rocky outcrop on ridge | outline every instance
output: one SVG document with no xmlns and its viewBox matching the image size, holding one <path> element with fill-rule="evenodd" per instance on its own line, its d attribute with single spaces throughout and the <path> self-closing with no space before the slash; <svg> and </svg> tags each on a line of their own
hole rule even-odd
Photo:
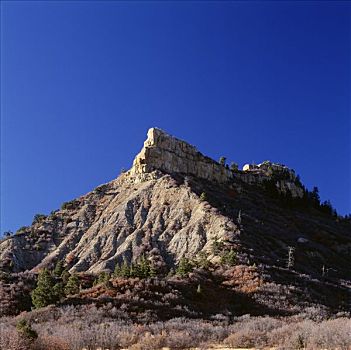
<svg viewBox="0 0 351 350">
<path fill-rule="evenodd" d="M 135 159 L 131 169 L 114 180 L 98 187 L 89 193 L 63 205 L 61 209 L 54 212 L 50 215 L 37 218 L 32 226 L 22 228 L 14 236 L 4 239 L 0 244 L 0 266 L 3 271 L 14 272 L 29 270 L 35 272 L 45 267 L 51 267 L 59 260 L 63 260 L 70 271 L 97 273 L 104 270 L 113 270 L 115 264 L 124 260 L 134 261 L 144 254 L 161 271 L 174 267 L 182 257 L 193 258 L 201 252 L 206 253 L 210 261 L 219 261 L 213 249 L 214 241 L 237 252 L 239 264 L 264 264 L 286 266 L 286 258 L 289 245 L 296 247 L 295 264 L 305 273 L 320 275 L 323 266 L 333 267 L 334 275 L 346 278 L 349 272 L 351 243 L 348 223 L 338 223 L 335 218 L 323 216 L 313 209 L 306 212 L 288 203 L 284 196 L 289 189 L 292 198 L 301 199 L 304 191 L 293 172 L 285 167 L 265 162 L 256 169 L 232 171 L 197 151 L 195 147 L 177 139 L 156 128 L 151 128 L 142 150 Z M 265 185 L 268 181 L 283 195 L 282 199 L 270 196 Z"/>
<path fill-rule="evenodd" d="M 130 174 L 135 175 L 149 173 L 155 170 L 160 170 L 166 173 L 179 173 L 193 176 L 211 181 L 215 181 L 221 183 L 227 182 L 233 178 L 233 173 L 228 169 L 224 167 L 210 158 L 203 155 L 193 146 L 187 143 L 169 135 L 158 128 L 152 128 L 148 130 L 147 138 L 141 151 L 135 158 Z"/>
<path fill-rule="evenodd" d="M 256 183 L 261 183 L 266 180 L 270 179 L 273 173 L 284 173 L 286 176 L 276 184 L 277 188 L 283 192 L 290 191 L 293 197 L 302 197 L 303 193 L 302 189 L 296 182 L 296 177 L 294 171 L 282 165 L 266 162 L 254 167 L 248 167 L 247 171 L 233 171 L 210 158 L 203 155 L 193 146 L 172 136 L 157 128 L 152 128 L 148 130 L 147 138 L 141 151 L 136 157 L 133 163 L 133 167 L 129 172 L 129 174 L 142 181 L 151 173 L 156 170 L 160 170 L 166 173 L 172 174 L 176 173 L 186 175 L 190 175 L 200 179 L 204 179 L 212 182 L 216 182 L 221 184 L 230 183 L 237 179 L 251 184 Z"/>
</svg>

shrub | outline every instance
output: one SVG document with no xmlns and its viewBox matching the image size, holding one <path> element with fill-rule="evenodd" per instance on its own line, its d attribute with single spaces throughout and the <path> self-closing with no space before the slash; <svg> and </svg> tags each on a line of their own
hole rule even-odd
<svg viewBox="0 0 351 350">
<path fill-rule="evenodd" d="M 77 208 L 78 204 L 79 203 L 75 200 L 70 200 L 72 201 L 64 202 L 61 206 L 61 210 L 71 210 Z"/>
<path fill-rule="evenodd" d="M 12 328 L 6 327 L 2 327 L 2 325 L 1 324 L 0 343 L 0 349 L 7 350 L 27 350 L 30 348 L 31 342 L 20 334 L 17 330 Z"/>
<path fill-rule="evenodd" d="M 201 193 L 199 199 L 200 197 L 200 201 L 206 201 L 207 200 L 207 196 L 205 192 L 203 192 Z"/>
<path fill-rule="evenodd" d="M 211 245 L 211 249 L 213 254 L 216 255 L 220 254 L 224 248 L 224 243 L 218 240 L 218 237 L 214 237 L 213 241 Z"/>
<path fill-rule="evenodd" d="M 71 350 L 71 349 L 65 339 L 62 339 L 62 337 L 46 335 L 40 337 L 36 340 L 34 345 L 35 349 L 36 350 Z"/>
<path fill-rule="evenodd" d="M 224 252 L 221 257 L 221 264 L 226 265 L 233 266 L 235 265 L 237 260 L 237 256 L 236 252 L 232 249 L 231 250 Z"/>
<path fill-rule="evenodd" d="M 30 341 L 31 341 L 35 340 L 38 336 L 37 332 L 31 328 L 31 325 L 24 319 L 22 319 L 18 321 L 16 325 L 16 328 L 19 334 Z"/>
<path fill-rule="evenodd" d="M 47 216 L 43 214 L 35 214 L 34 218 L 33 219 L 32 225 L 42 222 Z"/>
<path fill-rule="evenodd" d="M 249 331 L 242 330 L 230 335 L 229 336 L 229 337 L 225 339 L 224 343 L 230 346 L 231 347 L 250 348 L 255 346 L 255 342 L 259 334 Z"/>
<path fill-rule="evenodd" d="M 310 333 L 308 341 L 308 349 L 332 349 L 349 350 L 351 347 L 351 320 L 346 318 L 341 318 L 333 320 L 327 320 L 315 325 Z"/>
<path fill-rule="evenodd" d="M 23 233 L 29 230 L 31 228 L 28 226 L 23 226 L 19 228 L 16 232 L 16 234 Z"/>
</svg>

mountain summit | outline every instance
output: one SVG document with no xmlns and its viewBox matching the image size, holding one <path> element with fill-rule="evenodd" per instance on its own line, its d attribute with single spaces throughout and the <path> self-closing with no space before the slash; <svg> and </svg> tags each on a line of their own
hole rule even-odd
<svg viewBox="0 0 351 350">
<path fill-rule="evenodd" d="M 1 270 L 6 273 L 29 271 L 36 273 L 44 268 L 53 268 L 58 261 L 63 261 L 66 269 L 71 272 L 95 274 L 104 271 L 113 271 L 117 264 L 137 262 L 141 257 L 146 257 L 157 273 L 166 274 L 177 266 L 182 259 L 197 259 L 201 257 L 214 266 L 223 262 L 229 253 L 235 253 L 237 265 L 257 268 L 256 283 L 261 286 L 264 280 L 281 285 L 292 279 L 303 289 L 312 281 L 329 278 L 329 290 L 336 288 L 343 296 L 343 303 L 349 303 L 347 291 L 350 282 L 351 250 L 350 222 L 336 215 L 328 203 L 320 203 L 317 190 L 308 191 L 293 170 L 283 165 L 266 161 L 258 165 L 248 164 L 240 171 L 236 165 L 230 167 L 225 164 L 225 159 L 217 162 L 203 155 L 193 146 L 172 136 L 157 128 L 150 128 L 142 149 L 135 159 L 131 169 L 110 182 L 99 186 L 89 193 L 62 205 L 61 209 L 54 211 L 49 215 L 36 215 L 31 226 L 22 228 L 14 235 L 3 239 L 0 245 Z M 316 300 L 322 300 L 319 282 L 315 282 L 310 288 L 314 290 Z M 325 303 L 333 303 L 332 298 Z"/>
</svg>

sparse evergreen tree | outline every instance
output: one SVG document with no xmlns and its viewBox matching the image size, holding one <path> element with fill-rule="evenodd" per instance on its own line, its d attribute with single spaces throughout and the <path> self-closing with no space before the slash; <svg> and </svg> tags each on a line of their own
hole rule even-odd
<svg viewBox="0 0 351 350">
<path fill-rule="evenodd" d="M 318 187 L 315 186 L 310 194 L 311 195 L 311 199 L 313 202 L 315 204 L 313 205 L 318 207 L 320 204 L 320 200 L 319 191 Z"/>
<path fill-rule="evenodd" d="M 32 302 L 35 308 L 39 308 L 44 307 L 51 304 L 54 304 L 58 299 L 54 289 L 55 284 L 54 279 L 51 274 L 46 268 L 39 273 L 37 287 L 33 290 L 31 294 Z"/>
<path fill-rule="evenodd" d="M 64 264 L 63 260 L 59 260 L 56 264 L 55 268 L 54 269 L 54 275 L 57 277 L 61 277 L 62 274 L 64 270 Z"/>
<path fill-rule="evenodd" d="M 105 271 L 104 271 L 100 273 L 96 281 L 96 284 L 100 284 L 104 283 L 104 284 L 108 282 L 110 280 L 111 276 L 109 272 Z"/>
<path fill-rule="evenodd" d="M 238 170 L 238 164 L 234 162 L 231 162 L 230 169 L 230 170 L 234 172 Z"/>
<path fill-rule="evenodd" d="M 295 184 L 296 185 L 300 187 L 303 187 L 301 180 L 300 175 L 297 175 L 295 178 L 294 182 Z"/>
<path fill-rule="evenodd" d="M 69 278 L 66 285 L 64 289 L 66 296 L 71 295 L 77 294 L 79 292 L 80 288 L 80 284 L 78 276 L 76 274 L 72 274 Z"/>
<path fill-rule="evenodd" d="M 180 261 L 176 270 L 176 274 L 182 277 L 184 277 L 188 275 L 193 269 L 194 267 L 190 260 L 184 257 L 180 259 Z"/>
<path fill-rule="evenodd" d="M 64 288 L 64 284 L 61 282 L 59 282 L 55 284 L 53 288 L 53 291 L 56 297 L 57 301 L 58 301 L 65 295 Z"/>
<path fill-rule="evenodd" d="M 135 269 L 134 274 L 135 277 L 145 278 L 149 277 L 150 273 L 150 264 L 148 260 L 146 259 L 144 255 L 143 255 L 135 265 Z"/>
<path fill-rule="evenodd" d="M 128 262 L 124 259 L 121 267 L 120 274 L 121 277 L 128 278 L 132 276 L 130 276 L 131 274 L 131 266 L 129 266 Z"/>
<path fill-rule="evenodd" d="M 114 269 L 114 271 L 113 276 L 116 277 L 121 277 L 121 267 L 119 263 L 117 261 Z"/>
<path fill-rule="evenodd" d="M 157 275 L 157 271 L 154 265 L 152 263 L 150 266 L 149 277 L 156 277 Z"/>
<path fill-rule="evenodd" d="M 196 265 L 201 268 L 206 269 L 208 269 L 210 267 L 211 263 L 208 259 L 208 255 L 204 252 L 203 251 L 199 253 L 196 261 Z"/>
<path fill-rule="evenodd" d="M 71 276 L 67 269 L 64 269 L 61 275 L 61 277 L 63 284 L 67 284 L 69 277 Z"/>
</svg>

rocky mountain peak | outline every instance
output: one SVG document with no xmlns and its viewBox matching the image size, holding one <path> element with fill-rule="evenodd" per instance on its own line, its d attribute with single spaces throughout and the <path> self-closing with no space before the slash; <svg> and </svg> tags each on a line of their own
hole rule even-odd
<svg viewBox="0 0 351 350">
<path fill-rule="evenodd" d="M 171 174 L 177 173 L 195 176 L 202 179 L 223 183 L 234 177 L 232 172 L 210 158 L 203 155 L 195 147 L 184 141 L 178 139 L 157 128 L 149 128 L 147 138 L 142 149 L 133 162 L 133 166 L 129 173 L 132 175 L 140 175 L 150 173 L 156 170 Z"/>
<path fill-rule="evenodd" d="M 133 182 L 144 181 L 151 178 L 154 171 L 160 171 L 163 173 L 188 175 L 220 184 L 231 183 L 237 179 L 250 184 L 261 183 L 264 181 L 272 179 L 273 175 L 279 174 L 276 183 L 277 189 L 285 193 L 289 190 L 293 197 L 302 197 L 303 193 L 302 189 L 296 181 L 295 171 L 283 165 L 266 161 L 258 165 L 245 165 L 242 171 L 238 169 L 234 171 L 199 152 L 196 147 L 169 134 L 158 128 L 150 128 L 147 134 L 147 138 L 142 149 L 134 160 L 132 169 L 127 173 L 133 178 Z"/>
<path fill-rule="evenodd" d="M 90 192 L 63 204 L 60 209 L 52 211 L 49 215 L 35 215 L 32 225 L 23 227 L 14 234 L 0 241 L 0 273 L 8 275 L 25 272 L 36 273 L 45 268 L 53 269 L 58 262 L 62 262 L 69 273 L 97 274 L 103 271 L 111 272 L 122 264 L 134 264 L 145 257 L 159 275 L 167 274 L 187 259 L 196 265 L 201 262 L 220 271 L 227 265 L 228 257 L 235 255 L 235 264 L 249 268 L 260 265 L 260 273 L 270 281 L 275 279 L 278 283 L 290 278 L 291 271 L 286 266 L 288 252 L 294 251 L 294 267 L 303 276 L 326 278 L 329 272 L 332 279 L 349 279 L 350 253 L 351 245 L 349 221 L 336 216 L 311 195 L 301 184 L 293 171 L 284 165 L 266 161 L 258 165 L 250 164 L 244 170 L 232 169 L 203 155 L 193 146 L 172 136 L 157 128 L 151 128 L 141 151 L 136 157 L 131 169 L 114 180 L 99 186 Z M 343 294 L 345 288 L 341 284 L 334 287 Z M 306 280 L 298 282 L 304 289 Z M 319 285 L 311 286 L 318 292 Z M 235 272 L 235 282 L 240 274 Z M 255 278 L 255 285 L 262 283 Z"/>
</svg>

